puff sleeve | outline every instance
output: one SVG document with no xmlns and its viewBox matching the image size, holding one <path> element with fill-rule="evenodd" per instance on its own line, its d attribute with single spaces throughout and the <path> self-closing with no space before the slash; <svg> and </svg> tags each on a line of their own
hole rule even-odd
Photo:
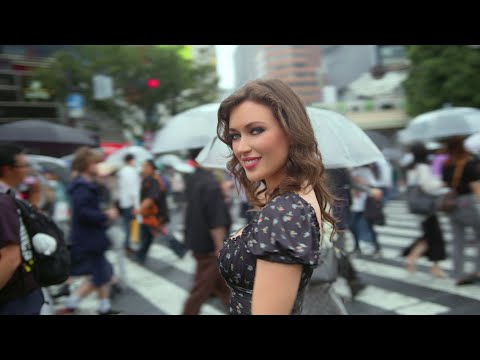
<svg viewBox="0 0 480 360">
<path fill-rule="evenodd" d="M 320 253 L 319 249 L 320 235 L 314 210 L 298 196 L 292 195 L 283 195 L 275 198 L 261 211 L 253 225 L 247 245 L 251 253 L 260 259 L 275 262 L 291 264 L 295 263 L 317 267 Z"/>
</svg>

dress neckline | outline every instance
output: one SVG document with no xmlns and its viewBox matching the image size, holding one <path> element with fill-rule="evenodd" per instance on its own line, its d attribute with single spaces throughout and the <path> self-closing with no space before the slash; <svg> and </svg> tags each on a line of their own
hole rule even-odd
<svg viewBox="0 0 480 360">
<path fill-rule="evenodd" d="M 297 193 L 292 191 L 290 191 L 279 195 L 274 198 L 267 204 L 266 204 L 264 208 L 270 205 L 272 201 L 280 196 L 284 196 L 288 194 L 292 194 L 299 198 L 302 203 L 307 206 L 313 214 L 312 215 L 312 220 L 314 225 L 318 231 L 320 231 L 320 227 L 317 216 L 316 211 L 312 204 L 310 203 Z M 238 235 L 233 237 L 230 237 L 229 240 L 236 242 L 238 239 L 248 234 L 248 230 L 253 224 L 255 222 L 258 215 L 263 210 L 262 208 L 257 214 L 252 221 L 247 224 L 242 230 L 241 234 Z"/>
</svg>

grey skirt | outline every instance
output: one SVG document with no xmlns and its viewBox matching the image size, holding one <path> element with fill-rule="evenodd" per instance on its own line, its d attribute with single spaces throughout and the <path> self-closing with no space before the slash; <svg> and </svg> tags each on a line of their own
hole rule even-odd
<svg viewBox="0 0 480 360">
<path fill-rule="evenodd" d="M 322 284 L 311 284 L 307 287 L 304 299 L 302 315 L 349 315 L 340 297 L 335 293 L 331 283 L 324 283 Z"/>
</svg>

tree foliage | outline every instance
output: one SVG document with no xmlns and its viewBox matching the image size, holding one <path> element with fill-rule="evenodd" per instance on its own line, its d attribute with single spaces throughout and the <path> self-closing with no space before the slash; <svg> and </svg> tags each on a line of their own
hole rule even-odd
<svg viewBox="0 0 480 360">
<path fill-rule="evenodd" d="M 181 55 L 182 46 L 136 46 L 114 45 L 87 45 L 83 46 L 75 46 L 69 51 L 62 50 L 54 54 L 50 66 L 37 69 L 35 76 L 48 88 L 52 90 L 55 98 L 59 102 L 64 103 L 66 96 L 73 91 L 81 93 L 85 98 L 87 108 L 122 121 L 128 111 L 129 105 L 136 105 L 147 113 L 152 113 L 156 104 L 163 104 L 170 115 L 204 103 L 213 101 L 216 97 L 218 79 L 216 75 L 215 65 L 200 65 Z M 93 100 L 93 78 L 94 74 L 103 74 L 113 77 L 114 91 L 115 95 L 113 99 L 103 100 Z M 147 82 L 151 77 L 159 80 L 160 86 L 152 89 L 147 86 Z M 154 130 L 158 125 L 158 118 L 151 125 Z M 183 95 L 188 92 L 188 96 Z"/>
<path fill-rule="evenodd" d="M 412 66 L 408 77 L 404 84 L 407 101 L 407 111 L 412 116 L 441 108 L 446 104 L 453 106 L 480 107 L 480 50 L 464 45 L 410 45 L 406 50 Z"/>
</svg>

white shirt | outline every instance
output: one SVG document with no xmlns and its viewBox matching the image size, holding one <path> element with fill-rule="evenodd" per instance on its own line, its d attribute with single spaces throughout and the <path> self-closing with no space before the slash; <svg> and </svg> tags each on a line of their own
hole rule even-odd
<svg viewBox="0 0 480 360">
<path fill-rule="evenodd" d="M 407 182 L 407 186 L 414 186 L 419 185 L 421 189 L 425 192 L 429 194 L 436 195 L 440 195 L 444 193 L 449 190 L 444 186 L 443 181 L 442 181 L 433 175 L 431 168 L 428 164 L 418 163 L 412 170 L 408 170 L 406 178 Z"/>
<path fill-rule="evenodd" d="M 120 209 L 121 208 L 138 207 L 139 203 L 140 195 L 140 177 L 135 167 L 129 165 L 125 165 L 118 173 L 117 177 L 118 189 L 118 197 Z"/>
<path fill-rule="evenodd" d="M 393 185 L 393 179 L 392 168 L 390 164 L 386 159 L 381 159 L 383 160 L 380 160 L 376 163 L 379 169 L 379 177 L 377 181 L 377 186 L 387 188 L 391 188 Z"/>
<path fill-rule="evenodd" d="M 374 187 L 378 186 L 373 173 L 371 169 L 367 167 L 362 167 L 358 168 L 355 168 L 351 173 L 352 176 L 361 178 L 363 180 L 370 186 Z M 366 200 L 369 195 L 365 192 L 354 191 L 352 193 L 352 201 L 351 210 L 354 212 L 363 212 L 365 209 Z"/>
<path fill-rule="evenodd" d="M 181 175 L 177 172 L 174 173 L 174 174 L 170 176 L 171 186 L 172 192 L 184 192 L 185 188 L 185 187 L 184 181 Z"/>
</svg>

